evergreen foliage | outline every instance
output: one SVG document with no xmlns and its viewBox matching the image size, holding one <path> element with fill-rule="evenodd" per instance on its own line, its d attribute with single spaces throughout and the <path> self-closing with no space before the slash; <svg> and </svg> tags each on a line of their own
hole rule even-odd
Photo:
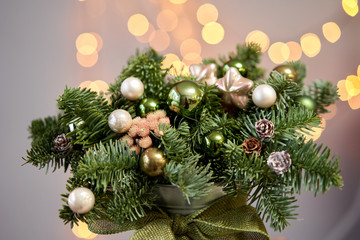
<svg viewBox="0 0 360 240">
<path fill-rule="evenodd" d="M 317 194 L 326 192 L 332 186 L 342 188 L 338 159 L 331 155 L 330 149 L 312 141 L 305 141 L 304 134 L 311 134 L 312 128 L 320 126 L 320 119 L 318 113 L 326 112 L 326 107 L 333 103 L 337 97 L 336 91 L 332 84 L 325 81 L 316 81 L 308 87 L 303 87 L 306 73 L 306 66 L 300 62 L 288 62 L 294 68 L 298 76 L 298 82 L 288 81 L 283 75 L 273 71 L 267 78 L 254 82 L 255 87 L 261 84 L 267 84 L 273 87 L 277 95 L 277 100 L 274 106 L 262 110 L 252 102 L 250 93 L 248 106 L 244 109 L 225 109 L 222 104 L 221 93 L 215 85 L 199 84 L 205 95 L 191 116 L 182 116 L 171 111 L 167 105 L 169 91 L 178 80 L 187 79 L 196 81 L 194 77 L 179 75 L 169 82 L 164 80 L 170 69 L 162 69 L 162 56 L 151 49 L 143 53 L 137 52 L 128 62 L 114 83 L 110 85 L 111 103 L 91 90 L 67 87 L 58 100 L 58 108 L 63 111 L 62 115 L 33 121 L 29 129 L 33 142 L 26 161 L 40 168 L 52 166 L 56 169 L 64 166 L 65 170 L 71 165 L 73 176 L 68 180 L 67 192 L 61 196 L 65 204 L 59 214 L 65 223 L 76 224 L 78 220 L 90 222 L 103 217 L 120 224 L 126 220 L 134 221 L 146 215 L 148 210 L 156 205 L 156 196 L 153 191 L 158 184 L 171 184 L 181 189 L 185 199 L 198 198 L 207 194 L 210 186 L 216 184 L 222 186 L 228 194 L 235 195 L 240 192 L 247 194 L 249 204 L 254 204 L 260 216 L 276 230 L 282 230 L 289 225 L 288 220 L 296 217 L 296 199 L 292 194 L 300 194 L 303 188 Z M 127 133 L 119 134 L 112 132 L 108 125 L 108 115 L 116 109 L 123 109 L 129 112 L 133 119 L 139 115 L 137 111 L 140 100 L 149 97 L 157 98 L 170 120 L 170 125 L 160 123 L 157 135 L 153 130 L 150 135 L 154 146 L 161 149 L 168 161 L 165 167 L 163 176 L 154 178 L 148 176 L 140 170 L 139 163 L 141 157 L 120 139 Z M 217 63 L 220 76 L 222 67 L 226 61 L 235 59 L 240 61 L 249 69 L 247 78 L 255 80 L 263 78 L 264 69 L 258 67 L 261 53 L 259 45 L 254 44 L 238 45 L 235 52 L 218 59 L 205 59 L 203 63 Z M 74 214 L 67 205 L 68 194 L 74 189 L 81 186 L 86 187 L 94 192 L 97 201 L 92 211 L 85 214 Z M 142 97 L 135 101 L 129 101 L 121 95 L 121 84 L 127 77 L 137 77 L 143 82 L 145 91 Z M 266 165 L 269 154 L 285 150 L 291 157 L 292 164 L 287 172 L 278 175 Z M 226 140 L 219 148 L 219 155 L 211 155 L 204 145 L 204 139 L 213 131 L 220 131 Z M 54 137 L 63 133 L 72 138 L 73 150 L 65 155 L 60 155 L 54 151 Z M 269 119 L 274 125 L 274 135 L 268 140 L 260 139 L 254 125 L 261 119 Z M 246 153 L 241 143 L 250 138 L 256 138 L 262 141 L 262 149 L 260 155 Z M 302 96 L 309 96 L 317 103 L 317 110 L 313 111 L 300 104 L 297 99 Z M 69 124 L 74 124 L 75 129 L 69 133 Z"/>
</svg>

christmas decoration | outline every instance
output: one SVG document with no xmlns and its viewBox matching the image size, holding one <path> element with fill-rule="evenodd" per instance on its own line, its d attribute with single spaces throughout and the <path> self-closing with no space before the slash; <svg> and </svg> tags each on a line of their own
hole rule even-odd
<svg viewBox="0 0 360 240">
<path fill-rule="evenodd" d="M 236 68 L 230 67 L 223 78 L 219 79 L 216 84 L 219 90 L 223 92 L 223 103 L 227 105 L 234 105 L 239 108 L 244 109 L 247 104 L 249 99 L 248 97 L 249 93 L 253 87 L 254 82 L 241 76 L 239 72 Z"/>
<path fill-rule="evenodd" d="M 65 134 L 64 133 L 59 135 L 54 139 L 54 147 L 55 151 L 63 155 L 67 153 L 72 150 L 72 145 L 70 143 L 72 139 L 70 138 L 66 138 Z"/>
<path fill-rule="evenodd" d="M 213 131 L 205 137 L 205 139 L 204 143 L 206 152 L 208 156 L 212 156 L 213 157 L 218 156 L 220 152 L 220 148 L 224 142 L 225 140 L 224 136 L 223 135 L 220 131 Z"/>
<path fill-rule="evenodd" d="M 181 114 L 186 116 L 191 115 L 201 101 L 203 96 L 203 92 L 198 84 L 193 81 L 189 80 L 183 80 L 176 83 L 171 89 L 168 96 L 168 102 L 169 108 L 173 111 Z"/>
<path fill-rule="evenodd" d="M 147 148 L 142 154 L 140 158 L 140 167 L 142 171 L 146 174 L 151 177 L 155 177 L 159 176 L 163 174 L 163 170 L 167 162 L 167 160 L 165 156 L 164 155 L 162 150 L 158 148 Z"/>
<path fill-rule="evenodd" d="M 276 67 L 273 70 L 285 75 L 286 77 L 286 79 L 288 79 L 293 82 L 296 82 L 297 80 L 297 74 L 294 68 L 290 65 L 280 65 Z"/>
<path fill-rule="evenodd" d="M 308 109 L 314 111 L 316 110 L 316 103 L 311 97 L 307 96 L 302 96 L 297 99 L 300 104 L 304 106 Z"/>
<path fill-rule="evenodd" d="M 230 66 L 224 77 L 212 85 L 196 82 L 182 71 L 174 76 L 168 75 L 176 72 L 174 68 L 162 69 L 163 56 L 151 49 L 142 53 L 138 52 L 128 60 L 128 64 L 110 87 L 108 93 L 112 100 L 111 105 L 95 92 L 88 89 L 67 87 L 57 101 L 60 112 L 58 116 L 34 120 L 29 128 L 32 140 L 31 148 L 27 153 L 26 162 L 40 168 L 66 169 L 72 174 L 67 183 L 67 193 L 63 194 L 65 203 L 60 212 L 60 217 L 65 223 L 76 224 L 80 221 L 88 222 L 90 231 L 102 234 L 111 234 L 129 230 L 136 230 L 131 237 L 135 240 L 150 239 L 239 239 L 245 236 L 247 240 L 270 240 L 262 220 L 269 221 L 274 231 L 283 230 L 296 215 L 296 196 L 305 188 L 317 193 L 324 193 L 332 186 L 340 188 L 343 184 L 337 158 L 332 156 L 329 148 L 305 139 L 308 127 L 320 127 L 320 114 L 337 99 L 336 88 L 329 82 L 317 80 L 308 86 L 304 86 L 306 67 L 300 62 L 287 63 L 298 73 L 296 84 L 275 71 L 263 79 L 264 69 L 256 67 L 260 60 L 261 48 L 253 43 L 237 46 L 236 51 L 220 59 L 203 59 L 204 66 L 192 70 L 201 82 L 216 74 L 211 70 L 204 70 L 209 65 L 221 71 L 227 59 L 236 59 L 246 66 L 248 79 L 242 77 L 236 68 Z M 96 200 L 94 204 L 85 204 L 86 211 L 80 210 L 74 202 L 84 203 L 74 192 L 80 185 L 92 190 Z M 316 104 L 315 111 L 305 108 L 298 99 L 305 96 L 311 97 Z M 168 207 L 160 200 L 166 195 L 172 197 Z M 163 188 L 175 188 L 180 194 L 171 194 Z M 254 84 L 253 101 L 248 101 Z M 69 124 L 76 126 L 69 131 Z M 138 84 L 140 88 L 132 88 Z"/>
<path fill-rule="evenodd" d="M 216 83 L 217 79 L 217 68 L 216 64 L 212 64 L 214 63 L 206 65 L 198 64 L 194 64 L 190 65 L 189 69 L 191 74 L 195 77 L 196 77 L 198 81 L 206 82 L 208 85 L 212 85 Z"/>
<path fill-rule="evenodd" d="M 252 94 L 252 99 L 255 105 L 261 108 L 267 108 L 273 106 L 275 103 L 277 98 L 275 90 L 269 85 L 265 84 L 261 84 L 255 88 Z"/>
<path fill-rule="evenodd" d="M 122 82 L 121 87 L 121 94 L 127 99 L 131 101 L 133 101 L 138 99 L 143 95 L 144 91 L 144 86 L 141 80 L 137 78 L 133 77 L 129 77 Z"/>
<path fill-rule="evenodd" d="M 266 119 L 261 119 L 255 123 L 255 127 L 257 135 L 263 140 L 267 140 L 271 138 L 273 136 L 274 132 L 274 124 L 270 121 Z"/>
<path fill-rule="evenodd" d="M 95 201 L 95 197 L 93 193 L 90 189 L 83 187 L 79 187 L 70 192 L 68 199 L 68 204 L 71 210 L 76 213 L 80 214 L 84 214 L 88 212 L 94 207 Z"/>
<path fill-rule="evenodd" d="M 245 149 L 245 151 L 248 156 L 252 154 L 252 153 L 256 153 L 257 156 L 259 156 L 261 152 L 262 144 L 258 139 L 254 138 L 249 138 L 244 140 L 241 146 Z"/>
<path fill-rule="evenodd" d="M 141 102 L 139 106 L 140 116 L 142 117 L 146 117 L 147 114 L 151 112 L 153 112 L 159 109 L 159 103 L 158 99 L 152 98 L 144 98 Z"/>
<path fill-rule="evenodd" d="M 280 175 L 283 174 L 288 171 L 288 170 L 291 165 L 291 160 L 290 156 L 287 152 L 283 151 L 279 152 L 272 152 L 269 156 L 267 160 L 267 163 L 270 168 L 275 171 L 275 173 Z"/>
<path fill-rule="evenodd" d="M 228 71 L 230 67 L 232 67 L 236 68 L 243 77 L 247 77 L 247 69 L 243 63 L 241 61 L 237 60 L 230 60 L 226 62 L 222 68 L 223 74 L 225 75 L 227 71 Z"/>
<path fill-rule="evenodd" d="M 115 110 L 109 115 L 108 120 L 108 124 L 111 129 L 112 130 L 117 133 L 121 133 L 125 132 L 130 129 L 132 123 L 132 119 L 130 114 L 125 110 L 121 109 L 116 109 L 118 110 Z"/>
</svg>

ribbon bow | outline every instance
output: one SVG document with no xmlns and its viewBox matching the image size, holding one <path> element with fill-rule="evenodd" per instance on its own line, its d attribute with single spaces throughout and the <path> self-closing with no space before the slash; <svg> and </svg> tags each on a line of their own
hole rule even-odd
<svg viewBox="0 0 360 240">
<path fill-rule="evenodd" d="M 249 94 L 254 85 L 253 81 L 243 77 L 241 75 L 237 69 L 231 66 L 227 71 L 224 77 L 218 80 L 216 84 L 219 90 L 223 92 L 223 102 L 227 105 L 234 105 L 239 108 L 244 109 L 249 101 Z"/>
<path fill-rule="evenodd" d="M 210 64 L 205 65 L 199 64 L 194 64 L 190 65 L 189 69 L 191 74 L 192 75 L 197 78 L 198 81 L 206 82 L 208 85 L 212 85 L 216 83 L 217 79 L 217 68 L 216 64 L 212 63 Z"/>
<path fill-rule="evenodd" d="M 246 205 L 246 198 L 239 194 L 238 197 L 225 196 L 216 201 L 211 205 L 192 214 L 187 216 L 177 215 L 170 216 L 161 210 L 149 212 L 146 216 L 136 221 L 126 221 L 119 225 L 109 220 L 104 219 L 98 220 L 89 224 L 89 230 L 95 233 L 102 234 L 112 234 L 136 229 L 130 240 L 145 240 L 149 239 L 154 240 L 226 240 L 269 240 L 264 224 L 253 207 Z"/>
</svg>

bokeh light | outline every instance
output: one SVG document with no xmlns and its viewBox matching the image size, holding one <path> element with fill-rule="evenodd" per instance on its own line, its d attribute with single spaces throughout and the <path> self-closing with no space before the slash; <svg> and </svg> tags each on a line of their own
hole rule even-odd
<svg viewBox="0 0 360 240">
<path fill-rule="evenodd" d="M 193 28 L 192 23 L 188 18 L 182 17 L 184 18 L 179 18 L 178 24 L 174 31 L 172 31 L 172 35 L 178 40 L 180 40 L 180 41 L 188 38 L 192 35 L 193 31 Z"/>
<path fill-rule="evenodd" d="M 187 65 L 190 66 L 192 64 L 198 64 L 202 63 L 202 57 L 198 54 L 194 53 L 190 53 L 188 54 L 187 54 L 183 57 L 182 62 L 183 62 Z"/>
<path fill-rule="evenodd" d="M 290 54 L 290 50 L 288 46 L 285 43 L 281 42 L 277 42 L 273 44 L 269 47 L 268 54 L 272 62 L 273 62 L 276 64 L 280 64 L 284 62 L 289 58 Z"/>
<path fill-rule="evenodd" d="M 107 6 L 106 0 L 94 0 L 90 1 L 86 1 L 85 8 L 86 13 L 91 17 L 94 18 L 101 17 L 99 16 L 103 15 L 106 10 Z"/>
<path fill-rule="evenodd" d="M 358 76 L 353 75 L 349 75 L 346 79 L 346 84 L 345 82 L 346 89 L 350 97 L 360 94 L 360 80 Z"/>
<path fill-rule="evenodd" d="M 182 4 L 187 2 L 187 0 L 170 0 L 171 3 L 178 4 Z"/>
<path fill-rule="evenodd" d="M 157 15 L 157 19 L 156 19 L 158 27 L 162 30 L 165 31 L 169 32 L 174 30 L 176 27 L 178 23 L 178 19 L 176 13 L 169 9 L 164 9 Z"/>
<path fill-rule="evenodd" d="M 223 40 L 225 32 L 223 27 L 220 23 L 214 22 L 213 22 L 206 24 L 202 29 L 202 37 L 205 42 L 209 44 L 217 44 L 221 42 Z"/>
<path fill-rule="evenodd" d="M 360 107 L 360 93 L 359 95 L 351 97 L 348 101 L 349 106 L 354 110 L 359 109 Z"/>
<path fill-rule="evenodd" d="M 183 57 L 188 54 L 194 53 L 192 54 L 200 55 L 201 53 L 201 46 L 199 42 L 195 39 L 191 38 L 189 39 L 187 39 L 181 43 L 180 48 L 180 52 Z"/>
<path fill-rule="evenodd" d="M 156 50 L 157 51 L 163 51 L 168 48 L 168 47 L 170 43 L 170 38 L 168 34 L 164 31 L 160 30 L 157 30 L 153 32 L 150 37 L 150 46 Z"/>
<path fill-rule="evenodd" d="M 322 27 L 323 34 L 324 36 L 329 42 L 334 43 L 339 39 L 341 35 L 341 31 L 339 27 L 336 23 L 332 22 L 327 22 L 329 23 L 325 23 Z"/>
<path fill-rule="evenodd" d="M 83 33 L 79 35 L 76 40 L 76 47 L 78 52 L 83 55 L 92 55 L 96 50 L 98 46 L 98 43 L 96 38 L 93 34 L 89 33 Z"/>
<path fill-rule="evenodd" d="M 128 21 L 128 29 L 131 34 L 135 36 L 140 36 L 145 34 L 148 30 L 149 26 L 149 22 L 147 18 L 144 15 L 140 14 L 135 14 L 131 16 Z"/>
<path fill-rule="evenodd" d="M 354 17 L 358 12 L 359 11 L 358 2 L 357 0 L 342 0 L 342 6 L 345 12 L 350 16 Z"/>
<path fill-rule="evenodd" d="M 96 38 L 97 42 L 97 46 L 96 51 L 98 51 L 98 52 L 102 49 L 103 45 L 103 41 L 101 36 L 97 33 L 94 32 L 90 32 L 90 34 L 91 34 Z"/>
<path fill-rule="evenodd" d="M 97 63 L 98 59 L 98 52 L 96 51 L 94 51 L 93 54 L 89 55 L 84 55 L 79 52 L 77 52 L 76 57 L 77 61 L 80 65 L 84 67 L 89 68 L 93 66 Z"/>
<path fill-rule="evenodd" d="M 289 57 L 288 57 L 287 61 L 296 61 L 300 59 L 302 55 L 302 50 L 300 44 L 296 42 L 292 41 L 286 43 L 290 51 Z"/>
<path fill-rule="evenodd" d="M 151 24 L 149 24 L 149 26 L 148 30 L 144 35 L 140 36 L 136 36 L 136 39 L 140 42 L 144 43 L 148 43 L 150 41 L 150 37 L 151 35 L 155 30 L 154 26 Z"/>
<path fill-rule="evenodd" d="M 259 30 L 255 30 L 251 32 L 247 35 L 245 42 L 248 43 L 253 42 L 259 44 L 261 48 L 261 52 L 265 52 L 268 48 L 270 44 L 270 40 L 268 36 L 263 32 Z"/>
<path fill-rule="evenodd" d="M 337 108 L 336 103 L 335 103 L 325 108 L 330 112 L 326 113 L 321 114 L 321 115 L 325 120 L 329 120 L 333 118 L 336 114 L 337 112 Z"/>
<path fill-rule="evenodd" d="M 345 101 L 349 100 L 351 96 L 348 93 L 346 87 L 346 80 L 340 80 L 337 84 L 337 88 L 338 88 L 337 92 L 339 96 L 339 99 L 343 101 Z"/>
<path fill-rule="evenodd" d="M 178 76 L 179 75 L 189 75 L 190 73 L 189 68 L 190 67 L 183 62 L 181 61 L 175 61 L 172 63 L 173 67 L 168 73 L 172 75 Z"/>
<path fill-rule="evenodd" d="M 321 122 L 320 126 L 316 128 L 312 128 L 312 131 L 309 132 L 309 134 L 305 134 L 305 141 L 309 141 L 311 138 L 314 142 L 315 141 L 320 137 L 322 133 L 325 129 L 326 125 L 326 120 L 322 117 L 320 115 L 321 121 Z"/>
<path fill-rule="evenodd" d="M 359 78 L 360 76 L 360 64 L 357 69 L 357 74 Z"/>
<path fill-rule="evenodd" d="M 179 57 L 175 54 L 171 53 L 169 53 L 163 56 L 165 57 L 164 59 L 162 63 L 162 64 L 161 68 L 164 69 L 168 68 L 174 63 L 172 62 L 179 61 L 180 61 Z"/>
<path fill-rule="evenodd" d="M 309 57 L 314 57 L 320 52 L 321 48 L 321 43 L 319 38 L 316 34 L 312 33 L 307 33 L 302 36 L 300 40 L 301 47 L 305 55 Z"/>
<path fill-rule="evenodd" d="M 88 226 L 86 223 L 79 221 L 78 222 L 79 225 L 77 227 L 76 223 L 72 229 L 72 231 L 76 237 L 84 239 L 94 239 L 97 235 L 98 234 L 92 233 L 93 232 L 89 231 Z"/>
<path fill-rule="evenodd" d="M 200 6 L 197 11 L 197 19 L 200 24 L 205 25 L 211 22 L 216 22 L 218 18 L 218 11 L 216 7 L 212 4 L 207 3 Z"/>
</svg>

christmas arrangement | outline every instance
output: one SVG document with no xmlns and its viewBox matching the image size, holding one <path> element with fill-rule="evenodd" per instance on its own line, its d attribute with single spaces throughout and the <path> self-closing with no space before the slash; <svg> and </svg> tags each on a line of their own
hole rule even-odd
<svg viewBox="0 0 360 240">
<path fill-rule="evenodd" d="M 64 203 L 59 216 L 65 223 L 76 224 L 79 220 L 88 223 L 90 230 L 96 233 L 109 234 L 135 229 L 132 239 L 269 239 L 262 221 L 269 221 L 273 229 L 282 231 L 289 224 L 288 220 L 296 218 L 296 195 L 304 188 L 317 194 L 326 192 L 332 185 L 339 188 L 343 185 L 338 164 L 338 158 L 331 155 L 329 148 L 305 138 L 321 123 L 319 114 L 327 112 L 326 108 L 337 99 L 336 89 L 327 81 L 317 80 L 308 86 L 304 86 L 306 68 L 302 62 L 288 62 L 273 69 L 269 76 L 264 76 L 265 70 L 258 67 L 261 51 L 256 44 L 238 45 L 236 51 L 218 59 L 205 59 L 202 64 L 190 65 L 190 73 L 162 67 L 164 57 L 151 49 L 132 57 L 106 93 L 100 94 L 89 89 L 67 88 L 57 101 L 60 112 L 58 116 L 34 120 L 29 128 L 32 140 L 31 150 L 27 151 L 25 161 L 39 168 L 63 169 L 72 173 L 66 187 L 68 192 L 62 195 Z M 182 198 L 184 203 L 180 210 L 172 211 L 171 207 L 178 198 Z M 167 188 L 178 191 L 180 195 L 175 197 Z M 196 205 L 202 199 L 207 199 L 205 205 Z M 164 203 L 162 196 L 170 198 L 170 202 Z M 208 198 L 214 191 L 220 193 L 212 198 Z"/>
</svg>

